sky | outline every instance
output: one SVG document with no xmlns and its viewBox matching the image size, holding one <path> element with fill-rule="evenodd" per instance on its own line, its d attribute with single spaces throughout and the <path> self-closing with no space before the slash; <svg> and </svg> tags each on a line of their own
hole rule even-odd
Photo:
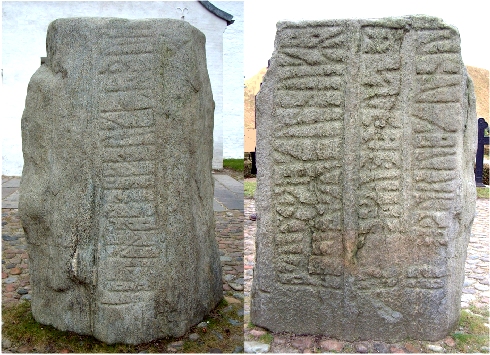
<svg viewBox="0 0 490 355">
<path fill-rule="evenodd" d="M 244 63 L 245 79 L 252 77 L 262 68 L 267 66 L 267 61 L 271 56 L 274 49 L 274 40 L 277 22 L 283 20 L 290 20 L 294 21 L 303 20 L 339 19 L 362 18 L 375 18 L 421 14 L 434 16 L 443 19 L 445 23 L 458 28 L 461 38 L 461 47 L 464 64 L 487 69 L 490 69 L 490 58 L 489 43 L 490 25 L 488 21 L 487 0 L 464 0 L 460 2 L 447 0 L 407 0 L 403 1 L 391 0 L 297 0 L 280 1 L 274 0 L 245 0 L 245 12 L 244 16 L 245 30 L 245 58 Z"/>
</svg>

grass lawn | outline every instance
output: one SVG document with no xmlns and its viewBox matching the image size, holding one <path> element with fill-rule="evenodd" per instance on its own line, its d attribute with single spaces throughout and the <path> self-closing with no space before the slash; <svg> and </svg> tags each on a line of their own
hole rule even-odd
<svg viewBox="0 0 490 355">
<path fill-rule="evenodd" d="M 489 199 L 490 197 L 490 188 L 488 187 L 477 187 L 477 196 L 478 198 L 482 198 Z"/>
<path fill-rule="evenodd" d="M 243 172 L 244 170 L 244 159 L 223 159 L 223 166 L 224 168 L 228 168 L 234 170 Z"/>
<path fill-rule="evenodd" d="M 252 182 L 246 181 L 244 183 L 244 197 L 247 198 L 254 198 L 256 187 L 256 182 Z"/>
<path fill-rule="evenodd" d="M 489 332 L 488 325 L 484 323 L 488 323 L 489 311 L 487 308 L 478 308 L 474 306 L 470 306 L 470 310 L 462 310 L 459 322 L 459 330 L 452 334 L 452 336 L 456 342 L 456 348 L 459 352 L 468 353 L 472 353 L 485 352 L 483 347 L 489 347 Z"/>
</svg>

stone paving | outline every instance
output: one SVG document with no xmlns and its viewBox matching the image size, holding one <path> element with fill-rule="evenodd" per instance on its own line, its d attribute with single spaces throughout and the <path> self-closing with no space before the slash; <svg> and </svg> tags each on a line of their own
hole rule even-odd
<svg viewBox="0 0 490 355">
<path fill-rule="evenodd" d="M 10 176 L 2 176 L 2 208 L 18 208 L 19 189 L 20 183 L 20 177 Z"/>
<path fill-rule="evenodd" d="M 219 212 L 224 211 L 228 209 L 233 210 L 238 210 L 243 212 L 244 207 L 243 203 L 244 193 L 244 186 L 243 182 L 238 181 L 227 175 L 223 174 L 213 174 L 215 182 L 214 199 L 214 210 Z"/>
<path fill-rule="evenodd" d="M 268 335 L 267 330 L 256 327 L 249 328 L 250 312 L 250 296 L 255 256 L 255 244 L 256 222 L 251 220 L 250 216 L 255 213 L 255 201 L 251 199 L 244 199 L 244 206 L 245 221 L 244 226 L 244 267 L 245 283 L 244 287 L 245 305 L 245 322 L 244 326 L 245 336 L 245 351 L 250 353 L 259 352 L 286 353 L 333 352 L 360 353 L 372 352 L 387 353 L 415 353 L 440 352 L 450 351 L 456 344 L 452 337 L 448 337 L 439 342 L 408 342 L 392 344 L 371 341 L 352 343 L 320 336 L 300 336 L 292 334 L 272 334 L 273 339 L 270 345 L 259 341 Z M 477 212 L 472 229 L 465 268 L 465 278 L 461 304 L 462 309 L 469 309 L 470 305 L 478 307 L 488 307 L 490 295 L 489 278 L 489 268 L 490 264 L 489 255 L 490 245 L 489 222 L 489 199 L 477 199 Z M 488 352 L 488 347 L 482 351 Z"/>
</svg>

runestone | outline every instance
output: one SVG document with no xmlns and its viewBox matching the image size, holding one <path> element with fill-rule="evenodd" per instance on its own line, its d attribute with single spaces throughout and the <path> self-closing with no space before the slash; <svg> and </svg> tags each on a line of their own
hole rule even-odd
<svg viewBox="0 0 490 355">
<path fill-rule="evenodd" d="M 141 343 L 168 336 L 181 336 L 213 309 L 222 297 L 221 268 L 214 228 L 212 161 L 214 104 L 206 63 L 204 35 L 185 21 L 165 19 L 131 20 L 111 18 L 72 18 L 56 20 L 49 25 L 47 36 L 47 59 L 30 80 L 22 123 L 24 163 L 19 210 L 27 238 L 32 290 L 32 313 L 37 321 L 60 329 L 91 335 L 107 343 Z"/>
<path fill-rule="evenodd" d="M 439 340 L 455 328 L 459 317 L 466 251 L 475 209 L 475 189 L 473 166 L 475 149 L 476 117 L 473 87 L 462 60 L 459 32 L 436 17 L 409 16 L 398 18 L 278 23 L 274 52 L 257 98 L 257 216 L 256 259 L 252 292 L 251 322 L 272 331 L 302 334 L 320 334 L 346 340 L 378 340 L 393 341 L 407 339 Z"/>
</svg>

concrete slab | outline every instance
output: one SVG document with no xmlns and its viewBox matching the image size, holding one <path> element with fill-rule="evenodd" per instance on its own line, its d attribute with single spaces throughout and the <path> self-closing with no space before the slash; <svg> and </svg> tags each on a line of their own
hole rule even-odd
<svg viewBox="0 0 490 355">
<path fill-rule="evenodd" d="M 227 209 L 231 210 L 235 210 L 244 211 L 243 198 L 242 200 L 236 199 L 221 199 L 221 201 L 220 201 Z"/>
<path fill-rule="evenodd" d="M 4 182 L 3 177 L 2 178 L 2 188 L 18 188 L 20 187 L 20 183 L 21 177 L 9 177 L 11 178 Z"/>
<path fill-rule="evenodd" d="M 215 181 L 215 191 L 214 196 L 222 205 L 228 209 L 233 210 L 237 210 L 244 211 L 243 204 L 244 196 L 243 183 L 239 182 L 227 175 L 213 174 Z"/>
<path fill-rule="evenodd" d="M 2 210 L 3 208 L 14 209 L 18 209 L 19 197 L 19 190 L 17 190 L 4 199 L 2 195 Z"/>
<path fill-rule="evenodd" d="M 224 186 L 229 190 L 235 193 L 236 194 L 242 194 L 243 196 L 243 183 L 238 181 L 227 175 L 215 174 L 212 176 L 214 177 L 216 182 L 218 182 Z"/>
<path fill-rule="evenodd" d="M 18 188 L 6 187 L 2 186 L 2 199 L 4 199 L 11 195 L 12 194 L 16 191 L 18 190 Z"/>
<path fill-rule="evenodd" d="M 213 200 L 213 208 L 214 212 L 222 212 L 228 210 L 220 204 L 216 199 L 215 197 Z"/>
</svg>

